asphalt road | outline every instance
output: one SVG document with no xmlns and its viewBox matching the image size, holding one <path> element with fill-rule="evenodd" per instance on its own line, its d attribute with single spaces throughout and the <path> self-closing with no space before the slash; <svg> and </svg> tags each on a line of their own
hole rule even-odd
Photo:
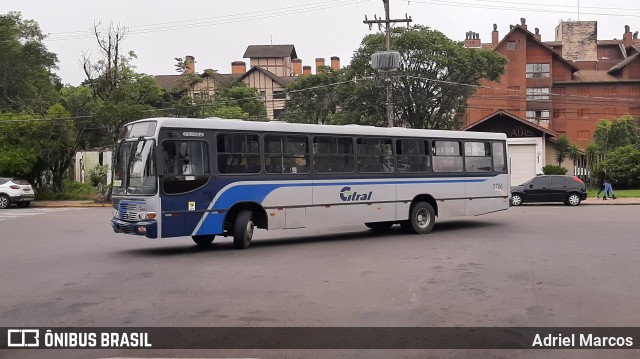
<svg viewBox="0 0 640 359">
<path fill-rule="evenodd" d="M 360 226 L 284 231 L 257 231 L 250 249 L 235 251 L 229 238 L 217 238 L 210 250 L 199 250 L 189 238 L 152 240 L 112 233 L 109 223 L 111 208 L 96 208 L 53 211 L 36 215 L 18 215 L 20 209 L 9 209 L 0 225 L 0 325 L 25 327 L 82 326 L 94 327 L 129 326 L 263 326 L 278 327 L 301 326 L 398 326 L 405 327 L 446 326 L 582 326 L 638 326 L 640 295 L 638 219 L 640 206 L 595 206 L 529 205 L 485 216 L 438 221 L 431 235 L 404 235 L 398 227 L 383 236 Z M 134 351 L 114 350 L 22 351 L 13 350 L 0 353 L 2 358 L 171 357 L 322 357 L 341 358 L 364 357 L 431 357 L 466 358 L 473 357 L 578 358 L 638 357 L 636 350 L 592 351 L 436 351 L 298 350 Z"/>
</svg>

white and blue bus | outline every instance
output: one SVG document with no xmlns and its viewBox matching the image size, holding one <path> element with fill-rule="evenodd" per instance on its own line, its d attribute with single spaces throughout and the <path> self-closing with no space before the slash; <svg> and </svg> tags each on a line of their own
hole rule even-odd
<svg viewBox="0 0 640 359">
<path fill-rule="evenodd" d="M 242 249 L 249 247 L 255 228 L 273 230 L 363 223 L 372 230 L 383 231 L 398 223 L 406 232 L 421 234 L 430 232 L 437 217 L 473 216 L 509 209 L 509 185 L 506 134 L 397 128 L 385 128 L 351 125 L 341 126 L 244 121 L 240 120 L 172 118 L 151 118 L 124 125 L 117 149 L 114 169 L 112 226 L 115 232 L 158 238 L 189 236 L 200 246 L 210 245 L 216 235 L 232 236 L 235 248 Z"/>
</svg>

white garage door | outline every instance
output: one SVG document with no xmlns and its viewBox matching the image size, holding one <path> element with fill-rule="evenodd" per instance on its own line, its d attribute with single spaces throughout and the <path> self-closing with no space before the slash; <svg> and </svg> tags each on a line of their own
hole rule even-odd
<svg viewBox="0 0 640 359">
<path fill-rule="evenodd" d="M 510 156 L 511 174 L 511 185 L 519 185 L 536 176 L 535 169 L 535 149 L 536 149 L 535 145 L 509 145 L 508 147 Z"/>
</svg>

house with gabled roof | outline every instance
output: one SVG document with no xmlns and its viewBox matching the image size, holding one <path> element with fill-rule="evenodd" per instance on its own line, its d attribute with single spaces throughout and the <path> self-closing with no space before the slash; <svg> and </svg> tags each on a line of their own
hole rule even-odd
<svg viewBox="0 0 640 359">
<path fill-rule="evenodd" d="M 496 82 L 484 81 L 481 86 L 469 100 L 464 126 L 469 126 L 485 118 L 500 109 L 559 134 L 566 134 L 570 141 L 583 149 L 591 141 L 598 122 L 602 120 L 611 120 L 624 115 L 640 116 L 640 42 L 637 31 L 632 34 L 628 25 L 620 40 L 597 40 L 597 23 L 593 21 L 563 21 L 556 27 L 556 37 L 554 41 L 543 41 L 537 28 L 533 34 L 528 30 L 525 18 L 519 25 L 510 25 L 510 31 L 500 40 L 495 24 L 491 43 L 482 43 L 476 33 L 468 32 L 465 46 L 471 48 L 490 49 L 499 53 L 508 60 L 505 74 Z"/>
<path fill-rule="evenodd" d="M 212 70 L 205 70 L 199 77 L 197 82 L 189 84 L 184 82 L 184 75 L 161 75 L 155 76 L 157 82 L 166 92 L 178 96 L 188 92 L 191 96 L 212 96 L 220 84 L 242 81 L 248 86 L 256 89 L 265 105 L 267 116 L 270 120 L 279 119 L 283 111 L 287 96 L 286 87 L 300 76 L 312 75 L 311 66 L 302 66 L 302 60 L 298 58 L 294 45 L 248 45 L 243 57 L 249 59 L 249 70 L 245 61 L 232 61 L 231 66 L 231 74 L 220 74 Z M 195 60 L 193 56 L 187 56 L 187 74 L 195 74 Z M 333 56 L 331 60 L 330 67 L 336 71 L 340 69 L 340 58 Z M 325 65 L 324 58 L 315 58 L 316 73 L 320 72 Z"/>
</svg>

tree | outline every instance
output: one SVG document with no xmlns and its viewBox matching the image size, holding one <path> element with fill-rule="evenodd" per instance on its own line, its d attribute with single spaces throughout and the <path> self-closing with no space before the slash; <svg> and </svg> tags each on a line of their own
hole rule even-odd
<svg viewBox="0 0 640 359">
<path fill-rule="evenodd" d="M 569 140 L 567 136 L 563 134 L 559 136 L 557 142 L 557 146 L 555 154 L 555 158 L 558 164 L 558 166 L 561 166 L 565 158 L 569 155 L 570 151 L 570 145 Z"/>
<path fill-rule="evenodd" d="M 640 186 L 640 145 L 634 144 L 617 147 L 614 151 L 608 152 L 606 160 L 602 162 L 602 167 L 608 167 L 613 173 L 616 180 L 624 187 L 636 187 Z"/>
<path fill-rule="evenodd" d="M 505 59 L 494 51 L 465 48 L 461 43 L 452 41 L 440 32 L 419 25 L 408 29 L 402 28 L 393 29 L 391 46 L 401 54 L 400 68 L 394 76 L 393 85 L 393 97 L 395 113 L 395 125 L 416 128 L 429 128 L 452 129 L 459 125 L 458 117 L 464 113 L 467 98 L 473 94 L 474 86 L 479 85 L 481 79 L 497 81 L 504 72 Z M 358 93 L 358 97 L 341 101 L 341 109 L 376 122 L 386 103 L 380 97 L 384 90 L 384 83 L 378 79 L 372 84 L 367 84 L 363 81 L 351 85 L 355 87 L 362 86 L 373 88 L 372 91 L 351 91 L 350 97 Z M 384 35 L 379 33 L 365 36 L 350 65 L 352 78 L 375 77 L 376 73 L 370 66 L 371 55 L 386 48 Z"/>
<path fill-rule="evenodd" d="M 290 84 L 287 88 L 289 98 L 286 102 L 285 105 L 283 118 L 290 122 L 324 124 L 333 123 L 333 118 L 337 111 L 338 107 L 338 96 L 335 85 L 344 80 L 344 75 L 342 72 L 333 70 L 329 67 L 324 67 L 321 73 L 313 75 L 300 77 Z"/>
<path fill-rule="evenodd" d="M 177 82 L 178 87 L 188 89 L 190 99 L 194 99 L 195 95 L 195 85 L 203 81 L 202 77 L 192 72 L 191 71 L 193 63 L 192 64 L 193 58 L 190 59 L 176 58 L 174 59 L 178 62 L 175 65 L 176 69 L 181 75 L 180 79 Z"/>
<path fill-rule="evenodd" d="M 624 116 L 612 121 L 600 121 L 597 125 L 594 135 L 594 141 L 604 152 L 608 152 L 622 146 L 640 143 L 640 131 L 637 126 L 636 121 L 630 116 Z"/>
<path fill-rule="evenodd" d="M 0 110 L 15 112 L 27 112 L 42 115 L 46 114 L 48 108 L 57 101 L 57 90 L 60 86 L 60 80 L 53 72 L 58 61 L 56 55 L 48 51 L 43 42 L 45 37 L 36 21 L 30 20 L 23 20 L 20 12 L 10 12 L 0 15 Z"/>
<path fill-rule="evenodd" d="M 83 57 L 83 67 L 86 77 L 85 84 L 91 89 L 95 103 L 95 115 L 92 124 L 97 130 L 97 135 L 91 137 L 89 144 L 95 146 L 101 146 L 112 145 L 116 143 L 120 130 L 125 123 L 144 118 L 151 115 L 152 105 L 160 105 L 163 93 L 153 77 L 145 74 L 136 73 L 133 62 L 137 57 L 134 52 L 130 51 L 123 55 L 122 44 L 126 37 L 127 28 L 111 24 L 104 30 L 100 30 L 100 24 L 94 24 L 93 31 L 100 53 L 100 59 L 94 62 L 86 52 Z"/>
</svg>

